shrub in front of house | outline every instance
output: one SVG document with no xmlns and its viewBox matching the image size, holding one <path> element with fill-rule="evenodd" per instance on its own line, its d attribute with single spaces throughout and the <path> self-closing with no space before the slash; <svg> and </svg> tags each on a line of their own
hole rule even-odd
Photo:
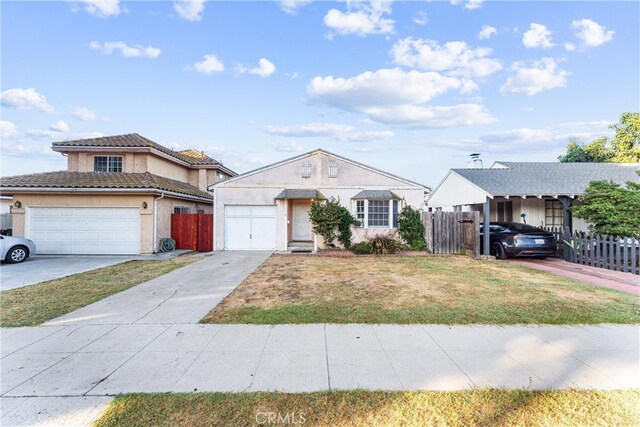
<svg viewBox="0 0 640 427">
<path fill-rule="evenodd" d="M 426 250 L 426 244 L 424 235 L 425 231 L 422 221 L 420 211 L 409 206 L 405 206 L 398 217 L 398 233 L 403 242 L 407 244 L 411 250 L 418 251 Z"/>
<path fill-rule="evenodd" d="M 395 238 L 392 234 L 380 234 L 369 238 L 367 243 L 370 245 L 372 254 L 379 255 L 395 254 L 395 253 L 403 251 L 407 249 L 407 246 L 400 241 Z"/>
<path fill-rule="evenodd" d="M 312 202 L 309 214 L 310 219 L 313 226 L 313 231 L 322 237 L 326 246 L 331 248 L 335 247 L 334 240 L 337 238 L 344 248 L 348 249 L 351 245 L 352 235 L 351 226 L 356 224 L 356 220 L 351 214 L 348 209 L 339 204 L 339 199 L 332 198 L 329 200 Z"/>
<path fill-rule="evenodd" d="M 362 255 L 371 254 L 372 250 L 371 245 L 367 242 L 363 241 L 352 245 L 350 249 L 353 252 L 358 255 Z"/>
</svg>

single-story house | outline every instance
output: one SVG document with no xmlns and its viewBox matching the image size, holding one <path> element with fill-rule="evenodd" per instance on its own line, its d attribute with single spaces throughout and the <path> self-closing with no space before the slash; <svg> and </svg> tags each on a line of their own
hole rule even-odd
<svg viewBox="0 0 640 427">
<path fill-rule="evenodd" d="M 212 213 L 214 197 L 207 190 L 208 185 L 233 177 L 235 173 L 216 160 L 197 150 L 174 151 L 137 134 L 121 135 L 52 143 L 52 149 L 67 157 L 67 170 L 7 177 L 0 179 L 0 195 L 13 197 L 11 210 L 13 223 L 13 235 L 29 238 L 35 242 L 40 254 L 148 254 L 156 251 L 159 239 L 171 236 L 171 213 Z"/>
<path fill-rule="evenodd" d="M 579 203 L 580 196 L 584 193 L 590 182 L 596 180 L 611 180 L 623 185 L 628 181 L 640 182 L 640 178 L 636 172 L 640 169 L 640 164 L 602 163 L 509 162 L 496 162 L 489 168 L 473 168 L 451 169 L 429 198 L 427 204 L 428 210 L 459 211 L 469 211 L 476 210 L 482 212 L 484 222 L 495 221 L 508 221 L 523 222 L 540 227 L 549 227 L 570 231 L 578 230 L 586 231 L 587 225 L 584 221 L 572 217 L 569 207 Z"/>
<path fill-rule="evenodd" d="M 315 250 L 324 243 L 313 232 L 309 217 L 309 208 L 313 200 L 336 198 L 363 224 L 355 229 L 354 243 L 380 232 L 393 232 L 397 227 L 397 214 L 407 205 L 419 209 L 423 208 L 430 189 L 423 185 L 323 150 L 319 149 L 314 151 L 272 164 L 237 176 L 209 187 L 214 192 L 214 249 L 243 250 L 290 250 L 296 248 L 310 250 Z"/>
</svg>

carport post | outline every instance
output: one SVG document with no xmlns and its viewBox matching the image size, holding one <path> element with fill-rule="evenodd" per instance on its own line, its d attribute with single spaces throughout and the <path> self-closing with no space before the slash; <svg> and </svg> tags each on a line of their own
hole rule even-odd
<svg viewBox="0 0 640 427">
<path fill-rule="evenodd" d="M 483 205 L 483 242 L 482 255 L 490 255 L 490 201 L 489 197 L 486 197 L 486 201 Z"/>
</svg>

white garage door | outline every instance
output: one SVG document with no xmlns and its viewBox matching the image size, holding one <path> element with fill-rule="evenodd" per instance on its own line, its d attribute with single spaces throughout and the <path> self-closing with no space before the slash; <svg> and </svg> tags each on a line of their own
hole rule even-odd
<svg viewBox="0 0 640 427">
<path fill-rule="evenodd" d="M 230 250 L 274 250 L 276 247 L 276 206 L 225 206 L 225 249 Z"/>
<path fill-rule="evenodd" d="M 79 207 L 59 208 L 34 208 L 28 208 L 28 237 L 36 243 L 38 253 L 45 254 L 140 254 L 140 208 Z"/>
</svg>

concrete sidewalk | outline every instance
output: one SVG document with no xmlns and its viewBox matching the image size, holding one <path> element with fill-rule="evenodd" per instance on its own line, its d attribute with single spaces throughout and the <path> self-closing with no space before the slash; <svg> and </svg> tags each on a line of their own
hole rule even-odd
<svg viewBox="0 0 640 427">
<path fill-rule="evenodd" d="M 2 396 L 14 398 L 56 396 L 107 396 L 130 392 L 263 391 L 304 392 L 341 389 L 398 390 L 450 390 L 487 387 L 537 389 L 585 388 L 608 389 L 640 387 L 638 326 L 629 325 L 605 325 L 580 327 L 534 326 L 355 325 L 206 325 L 196 324 L 152 325 L 117 325 L 55 326 L 2 330 Z"/>
<path fill-rule="evenodd" d="M 636 295 L 640 295 L 640 276 L 634 274 L 583 265 L 572 263 L 556 258 L 548 258 L 546 259 L 510 259 L 508 262 L 526 267 L 577 280 L 594 285 L 608 288 L 630 293 Z"/>
</svg>

